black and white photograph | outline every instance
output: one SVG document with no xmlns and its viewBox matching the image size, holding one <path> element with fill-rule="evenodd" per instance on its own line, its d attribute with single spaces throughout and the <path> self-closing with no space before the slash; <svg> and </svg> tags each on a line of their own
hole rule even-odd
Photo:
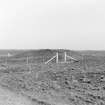
<svg viewBox="0 0 105 105">
<path fill-rule="evenodd" d="M 105 105 L 105 0 L 0 0 L 0 105 Z"/>
</svg>

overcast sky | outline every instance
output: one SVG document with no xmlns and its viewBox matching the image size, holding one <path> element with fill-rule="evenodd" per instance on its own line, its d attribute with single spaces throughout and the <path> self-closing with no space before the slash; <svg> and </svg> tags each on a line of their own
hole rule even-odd
<svg viewBox="0 0 105 105">
<path fill-rule="evenodd" d="M 78 50 L 105 50 L 105 0 L 0 0 L 0 49 L 27 49 L 56 48 L 62 48 Z"/>
</svg>

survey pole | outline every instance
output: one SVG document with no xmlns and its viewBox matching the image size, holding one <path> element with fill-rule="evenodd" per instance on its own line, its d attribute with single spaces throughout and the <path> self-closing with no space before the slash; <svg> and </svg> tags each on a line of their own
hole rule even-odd
<svg viewBox="0 0 105 105">
<path fill-rule="evenodd" d="M 27 55 L 26 62 L 27 66 L 29 63 L 29 57 Z"/>
<path fill-rule="evenodd" d="M 58 58 L 59 60 L 58 55 L 58 51 L 56 54 L 56 63 L 58 63 Z"/>
<path fill-rule="evenodd" d="M 64 62 L 67 62 L 67 55 L 65 51 L 64 54 Z"/>
</svg>

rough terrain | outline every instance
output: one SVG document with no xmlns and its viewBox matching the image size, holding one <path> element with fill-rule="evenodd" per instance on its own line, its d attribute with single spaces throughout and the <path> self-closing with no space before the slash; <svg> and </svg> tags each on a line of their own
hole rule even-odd
<svg viewBox="0 0 105 105">
<path fill-rule="evenodd" d="M 105 54 L 102 55 L 102 52 L 94 55 L 93 52 L 91 55 L 88 51 L 89 54 L 84 54 L 80 52 L 76 52 L 67 50 L 63 50 L 58 51 L 54 50 L 55 51 L 47 50 L 43 50 L 36 52 L 30 51 L 25 53 L 25 52 L 16 55 L 16 56 L 8 58 L 8 65 L 1 64 L 0 73 L 0 85 L 1 87 L 0 94 L 2 94 L 0 97 L 1 102 L 0 105 L 105 105 Z M 23 63 L 16 62 L 17 60 L 12 64 L 12 59 L 15 58 L 19 59 L 23 57 L 28 57 L 26 56 L 36 57 L 40 59 L 35 64 L 36 60 L 35 62 L 36 59 L 32 60 L 28 60 L 32 62 L 28 62 L 30 64 L 25 64 L 26 62 L 24 61 L 20 61 Z M 57 53 L 55 52 L 59 52 L 59 61 L 61 62 L 56 63 L 56 60 L 53 61 L 45 65 L 45 61 L 52 57 Z M 70 62 L 66 62 L 62 63 L 63 59 L 64 59 L 63 54 L 66 51 L 68 55 L 76 58 L 77 60 L 71 61 L 71 59 L 67 60 Z M 5 103 L 1 100 L 5 98 L 2 97 L 7 97 Z M 11 100 L 10 104 L 6 104 L 10 101 L 7 100 Z M 39 52 L 39 57 L 38 55 Z M 11 103 L 13 102 L 14 104 Z"/>
</svg>

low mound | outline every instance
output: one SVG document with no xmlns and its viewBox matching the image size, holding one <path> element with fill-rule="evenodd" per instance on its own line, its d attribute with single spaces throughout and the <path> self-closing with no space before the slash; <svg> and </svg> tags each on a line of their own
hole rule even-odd
<svg viewBox="0 0 105 105">
<path fill-rule="evenodd" d="M 53 56 L 55 54 L 55 50 L 52 50 L 47 49 L 43 50 L 33 50 L 25 51 L 21 53 L 17 54 L 14 56 L 13 57 L 13 58 L 17 58 L 30 57 L 35 57 L 48 56 Z"/>
</svg>

